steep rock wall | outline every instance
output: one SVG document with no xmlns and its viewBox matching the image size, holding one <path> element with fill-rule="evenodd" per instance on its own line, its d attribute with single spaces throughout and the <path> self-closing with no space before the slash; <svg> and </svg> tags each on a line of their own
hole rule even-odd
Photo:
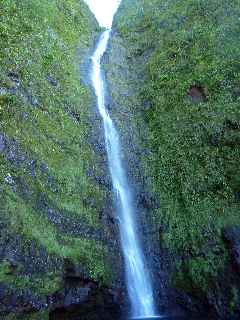
<svg viewBox="0 0 240 320">
<path fill-rule="evenodd" d="M 71 0 L 30 0 L 16 1 L 2 0 L 0 6 L 0 65 L 1 69 L 0 82 L 0 223 L 0 317 L 6 319 L 48 319 L 50 310 L 52 319 L 60 316 L 61 312 L 67 314 L 72 305 L 76 305 L 76 310 L 88 319 L 96 317 L 97 312 L 91 314 L 89 310 L 88 301 L 94 311 L 114 308 L 117 293 L 107 289 L 119 276 L 118 251 L 117 237 L 111 222 L 111 204 L 109 199 L 109 186 L 104 186 L 101 179 L 106 175 L 105 167 L 100 165 L 104 156 L 95 150 L 91 144 L 92 137 L 97 134 L 96 122 L 93 116 L 93 95 L 80 79 L 84 74 L 83 64 L 93 47 L 99 30 L 96 22 L 83 1 Z M 78 306 L 85 302 L 85 307 L 79 311 Z M 68 318 L 74 317 L 74 311 L 69 313 Z"/>
<path fill-rule="evenodd" d="M 141 230 L 144 239 L 148 239 L 145 250 L 149 253 L 153 276 L 158 278 L 158 301 L 161 309 L 167 300 L 171 300 L 189 310 L 196 313 L 207 311 L 212 318 L 217 317 L 224 319 L 238 317 L 240 296 L 239 287 L 238 255 L 239 215 L 239 136 L 240 132 L 239 95 L 239 58 L 240 54 L 238 34 L 240 28 L 239 17 L 240 7 L 238 1 L 194 1 L 124 0 L 115 19 L 114 32 L 110 48 L 105 60 L 110 96 L 109 107 L 120 129 L 124 147 L 123 154 L 129 169 L 129 176 L 136 189 L 136 204 L 140 205 L 139 212 L 139 220 L 146 221 Z M 143 230 L 148 230 L 150 235 L 145 235 Z"/>
</svg>

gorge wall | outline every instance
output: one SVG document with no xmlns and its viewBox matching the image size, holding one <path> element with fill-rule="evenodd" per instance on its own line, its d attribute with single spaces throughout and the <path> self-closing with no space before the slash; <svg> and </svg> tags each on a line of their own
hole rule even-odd
<svg viewBox="0 0 240 320">
<path fill-rule="evenodd" d="M 130 182 L 135 191 L 135 203 L 138 214 L 139 230 L 151 275 L 154 280 L 156 301 L 160 312 L 177 314 L 206 315 L 212 319 L 238 319 L 240 315 L 240 182 L 239 178 L 240 142 L 240 116 L 239 112 L 240 90 L 240 45 L 239 41 L 240 23 L 240 6 L 238 0 L 123 0 L 116 17 L 110 47 L 104 59 L 109 96 L 108 105 L 119 132 L 124 147 L 123 154 Z M 126 296 L 124 290 L 121 251 L 119 247 L 117 222 L 112 204 L 112 193 L 107 164 L 101 120 L 96 110 L 93 95 L 88 86 L 89 57 L 100 31 L 95 20 L 84 3 L 77 0 L 2 0 L 0 4 L 0 181 L 0 318 L 5 320 L 68 319 L 117 319 Z"/>
<path fill-rule="evenodd" d="M 73 320 L 77 313 L 84 319 L 99 319 L 100 315 L 106 320 L 111 313 L 118 293 L 109 289 L 112 283 L 118 284 L 120 263 L 119 251 L 110 208 L 110 186 L 102 180 L 106 175 L 104 164 L 104 152 L 99 152 L 101 145 L 94 146 L 92 142 L 97 133 L 95 129 L 97 121 L 94 117 L 93 96 L 85 84 L 80 79 L 84 74 L 84 65 L 100 31 L 95 20 L 84 2 L 75 0 L 31 0 L 15 1 L 3 0 L 0 4 L 0 43 L 1 47 L 0 60 L 0 192 L 0 319 L 60 319 L 66 317 Z M 119 311 L 115 308 L 114 315 Z"/>
<path fill-rule="evenodd" d="M 199 315 L 205 310 L 210 318 L 231 319 L 238 318 L 240 310 L 239 273 L 240 228 L 239 209 L 239 162 L 240 150 L 239 146 L 240 130 L 239 97 L 239 61 L 240 51 L 238 35 L 240 28 L 239 18 L 240 8 L 238 1 L 194 1 L 124 0 L 115 18 L 115 29 L 108 54 L 105 59 L 110 95 L 110 109 L 123 137 L 123 145 L 127 147 L 123 155 L 128 165 L 131 178 L 137 192 L 136 198 L 140 216 L 145 223 L 144 229 L 149 233 L 143 236 L 147 240 L 146 250 L 151 258 L 152 272 L 160 289 L 157 293 L 160 310 L 172 303 Z"/>
</svg>

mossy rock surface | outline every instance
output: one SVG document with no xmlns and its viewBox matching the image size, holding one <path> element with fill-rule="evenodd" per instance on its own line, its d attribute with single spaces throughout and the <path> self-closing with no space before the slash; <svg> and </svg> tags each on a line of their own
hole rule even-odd
<svg viewBox="0 0 240 320">
<path fill-rule="evenodd" d="M 132 121 L 138 140 L 132 135 L 134 140 L 141 144 L 142 152 L 139 156 L 146 180 L 151 183 L 151 190 L 158 200 L 160 206 L 152 211 L 152 220 L 157 230 L 161 230 L 161 245 L 170 250 L 173 257 L 180 257 L 172 275 L 173 285 L 188 293 L 210 301 L 224 319 L 238 310 L 238 304 L 231 302 L 231 286 L 239 282 L 239 274 L 232 270 L 229 251 L 222 234 L 226 228 L 240 224 L 239 211 L 239 167 L 240 153 L 239 136 L 240 132 L 239 91 L 239 72 L 240 42 L 238 36 L 240 29 L 239 17 L 240 6 L 238 1 L 210 1 L 200 0 L 172 1 L 146 0 L 134 1 L 127 0 L 122 2 L 115 21 L 116 35 L 119 39 L 127 68 L 117 69 L 122 73 L 121 81 L 125 79 L 127 71 L 131 78 L 125 86 L 120 81 L 121 95 L 111 92 L 114 105 L 124 109 L 124 113 L 118 112 L 117 107 L 112 111 L 121 127 L 122 133 L 130 131 L 124 127 L 123 119 L 129 110 L 130 117 L 126 119 L 127 127 Z M 116 85 L 116 75 L 109 73 L 110 88 L 112 80 Z M 217 301 L 221 301 L 222 306 L 218 310 Z M 117 40 L 112 39 L 113 48 Z"/>
<path fill-rule="evenodd" d="M 1 289 L 8 295 L 26 296 L 26 292 L 31 292 L 34 301 L 38 299 L 39 305 L 35 307 L 41 309 L 47 306 L 46 297 L 65 290 L 65 265 L 71 263 L 79 278 L 85 278 L 106 285 L 114 279 L 109 264 L 109 253 L 113 247 L 109 240 L 110 232 L 104 227 L 100 218 L 102 210 L 106 206 L 108 190 L 92 177 L 100 177 L 105 174 L 99 164 L 103 159 L 94 151 L 89 139 L 94 132 L 92 115 L 93 111 L 93 95 L 83 82 L 82 65 L 95 44 L 96 38 L 100 30 L 84 1 L 72 0 L 28 0 L 18 1 L 3 0 L 0 4 L 0 69 L 0 203 L 0 277 Z M 4 305 L 4 299 L 0 308 L 0 313 L 9 312 L 10 306 Z"/>
</svg>

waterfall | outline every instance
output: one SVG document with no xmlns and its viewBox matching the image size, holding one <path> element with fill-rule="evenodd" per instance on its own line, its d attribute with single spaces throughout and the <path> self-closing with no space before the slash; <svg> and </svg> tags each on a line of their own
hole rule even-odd
<svg viewBox="0 0 240 320">
<path fill-rule="evenodd" d="M 95 50 L 91 58 L 92 63 L 91 76 L 93 86 L 97 99 L 97 105 L 103 121 L 106 147 L 108 158 L 109 169 L 111 174 L 112 182 L 117 201 L 119 226 L 122 248 L 125 260 L 126 276 L 126 282 L 132 307 L 132 316 L 136 318 L 147 318 L 154 317 L 155 313 L 154 302 L 151 282 L 148 271 L 146 267 L 135 224 L 135 217 L 137 213 L 134 209 L 133 200 L 121 158 L 121 147 L 118 133 L 110 116 L 106 108 L 105 99 L 105 89 L 103 73 L 101 66 L 101 59 L 107 48 L 111 33 L 111 28 L 113 17 L 116 11 L 120 1 L 108 0 L 85 0 L 95 15 L 102 27 L 106 27 L 107 30 L 102 33 Z"/>
</svg>

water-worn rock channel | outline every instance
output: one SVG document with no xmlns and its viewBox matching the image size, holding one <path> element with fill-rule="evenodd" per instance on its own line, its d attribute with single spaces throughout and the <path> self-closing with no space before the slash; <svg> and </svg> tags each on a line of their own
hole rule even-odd
<svg viewBox="0 0 240 320">
<path fill-rule="evenodd" d="M 133 205 L 132 192 L 129 187 L 123 164 L 121 158 L 121 147 L 118 134 L 116 129 L 106 107 L 106 101 L 105 97 L 106 87 L 104 80 L 103 72 L 101 68 L 101 60 L 107 48 L 111 32 L 111 28 L 101 34 L 100 38 L 92 58 L 92 65 L 91 76 L 93 85 L 97 99 L 98 108 L 103 121 L 105 136 L 105 140 L 108 157 L 109 167 L 111 174 L 116 203 L 115 204 L 120 232 L 121 243 L 124 255 L 126 268 L 126 282 L 131 303 L 133 317 L 146 317 L 150 318 L 155 316 L 155 311 L 153 293 L 151 282 L 145 262 L 135 224 L 136 219 Z M 105 8 L 106 12 L 109 9 Z"/>
</svg>

